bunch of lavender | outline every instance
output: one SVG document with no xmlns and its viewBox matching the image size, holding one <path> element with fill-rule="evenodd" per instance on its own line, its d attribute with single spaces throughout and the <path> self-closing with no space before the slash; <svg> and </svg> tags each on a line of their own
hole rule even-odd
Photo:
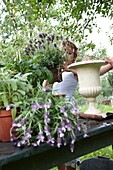
<svg viewBox="0 0 113 170">
<path fill-rule="evenodd" d="M 74 113 L 78 111 L 76 107 L 76 106 L 68 101 L 65 101 L 65 97 L 59 96 L 61 97 L 54 97 L 51 93 L 51 92 L 47 93 L 41 90 L 39 90 L 37 100 L 34 101 L 30 99 L 30 101 L 24 103 L 24 109 L 20 115 L 14 120 L 10 133 L 11 137 L 11 141 L 18 147 L 22 147 L 26 145 L 36 146 L 35 147 L 39 146 L 43 143 L 45 143 L 49 144 L 53 146 L 55 145 L 59 148 L 63 145 L 67 145 L 67 144 L 70 140 L 70 148 L 73 153 L 74 148 L 74 144 L 76 141 L 76 135 L 77 131 L 81 131 L 81 124 L 78 123 L 78 118 L 77 114 Z"/>
<path fill-rule="evenodd" d="M 41 66 L 49 68 L 59 67 L 58 66 L 63 64 L 63 58 L 62 56 L 64 55 L 64 51 L 59 48 L 61 44 L 63 44 L 65 42 L 62 36 L 58 36 L 53 34 L 54 33 L 49 34 L 43 33 L 39 33 L 37 38 L 33 39 L 30 40 L 28 45 L 26 46 L 25 50 L 25 54 L 31 57 L 33 57 L 38 58 L 38 62 Z"/>
</svg>

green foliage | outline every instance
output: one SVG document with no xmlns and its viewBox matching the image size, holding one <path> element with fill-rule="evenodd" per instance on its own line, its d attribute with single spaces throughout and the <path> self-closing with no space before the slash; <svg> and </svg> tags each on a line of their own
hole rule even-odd
<svg viewBox="0 0 113 170">
<path fill-rule="evenodd" d="M 43 79 L 48 79 L 50 83 L 51 82 L 52 82 L 53 77 L 52 73 L 50 69 L 53 68 L 59 69 L 59 68 L 63 63 L 63 57 L 64 51 L 60 50 L 59 47 L 59 46 L 63 40 L 62 39 L 62 35 L 61 37 L 53 34 L 54 33 L 49 34 L 43 33 L 39 33 L 39 35 L 29 40 L 30 39 L 28 39 L 24 48 L 20 49 L 21 51 L 17 54 L 16 58 L 12 59 L 12 62 L 8 63 L 7 66 L 9 69 L 13 70 L 17 73 L 19 72 L 23 74 L 28 72 L 32 73 L 32 74 L 28 76 L 28 79 L 33 86 L 34 87 L 38 86 L 37 85 L 37 82 L 43 84 L 41 83 L 45 80 Z"/>
<path fill-rule="evenodd" d="M 55 145 L 59 148 L 63 145 L 67 145 L 69 140 L 70 140 L 70 150 L 73 152 L 74 143 L 76 142 L 76 134 L 74 130 L 79 131 L 78 125 L 81 129 L 81 132 L 85 133 L 84 127 L 79 121 L 78 123 L 78 118 L 76 114 L 77 110 L 76 106 L 69 101 L 65 99 L 65 96 L 54 96 L 51 92 L 47 93 L 43 90 L 39 83 L 38 87 L 38 93 L 34 94 L 33 98 L 30 98 L 24 101 L 23 104 L 22 108 L 23 108 L 20 113 L 16 118 L 12 125 L 11 131 L 11 141 L 14 142 L 15 146 L 19 147 L 28 145 L 29 146 L 40 146 L 43 142 L 49 144 L 53 146 Z M 17 135 L 13 134 L 13 128 L 17 131 Z M 27 133 L 28 137 L 26 138 Z"/>
<path fill-rule="evenodd" d="M 58 67 L 63 64 L 63 57 L 64 51 L 59 48 L 63 41 L 64 41 L 62 35 L 60 36 L 56 35 L 53 33 L 49 34 L 41 32 L 41 34 L 40 32 L 37 38 L 36 35 L 34 39 L 30 39 L 29 43 L 26 47 L 25 50 L 25 54 L 34 60 L 34 62 L 38 62 L 38 64 L 42 67 L 53 68 Z"/>
<path fill-rule="evenodd" d="M 107 78 L 111 87 L 113 88 L 113 71 L 111 71 L 110 73 L 109 71 Z"/>
<path fill-rule="evenodd" d="M 29 31 L 30 35 L 30 37 L 33 33 L 34 28 L 40 31 L 42 31 L 42 26 L 46 32 L 50 28 L 54 31 L 58 33 L 62 33 L 67 36 L 72 35 L 80 42 L 83 37 L 85 29 L 89 30 L 88 34 L 92 32 L 92 27 L 95 25 L 94 20 L 96 16 L 95 14 L 100 14 L 101 16 L 108 17 L 112 18 L 113 16 L 112 12 L 113 2 L 112 0 L 107 1 L 103 0 L 99 1 L 94 0 L 84 1 L 85 0 L 78 1 L 74 1 L 70 0 L 66 1 L 60 0 L 59 1 L 53 0 L 45 0 L 39 1 L 31 0 L 33 1 L 27 0 L 29 1 L 22 0 L 11 2 L 13 1 L 5 1 L 1 0 L 4 5 L 1 11 L 1 28 L 1 33 L 2 37 L 8 38 L 15 34 L 17 30 L 18 31 L 24 30 L 24 33 Z M 54 28 L 51 24 L 53 20 L 57 22 L 57 23 Z M 2 17 L 3 15 L 4 13 L 5 17 Z"/>
<path fill-rule="evenodd" d="M 36 87 L 38 82 L 42 83 L 44 79 L 48 79 L 51 83 L 52 79 L 52 75 L 50 71 L 45 67 L 42 67 L 38 62 L 39 59 L 34 57 L 32 58 L 28 56 L 25 56 L 24 54 L 23 58 L 19 59 L 18 57 L 12 64 L 8 65 L 8 69 L 9 67 L 10 69 L 15 71 L 15 73 L 19 73 L 24 74 L 29 72 L 30 73 L 28 77 L 29 82 L 34 86 L 32 87 Z"/>
<path fill-rule="evenodd" d="M 19 107 L 23 100 L 24 100 L 25 96 L 29 96 L 30 98 L 30 92 L 31 94 L 33 89 L 30 83 L 28 82 L 27 78 L 28 74 L 26 74 L 22 76 L 19 74 L 15 75 L 14 76 L 12 72 L 8 71 L 5 70 L 5 72 L 4 72 L 4 68 L 2 73 L 2 69 L 0 75 L 1 78 L 0 83 L 0 109 L 4 109 L 5 108 L 10 104 L 14 104 L 16 106 L 14 107 Z"/>
<path fill-rule="evenodd" d="M 101 80 L 102 90 L 101 95 L 105 98 L 107 98 L 112 95 L 112 89 L 109 83 L 108 79 L 108 75 L 110 73 L 108 73 L 105 75 L 101 76 Z"/>
<path fill-rule="evenodd" d="M 91 158 L 94 157 L 102 156 L 107 157 L 113 159 L 113 157 L 112 146 L 108 146 L 108 147 L 103 148 L 89 154 L 85 155 L 81 157 L 81 161 L 85 159 Z"/>
</svg>

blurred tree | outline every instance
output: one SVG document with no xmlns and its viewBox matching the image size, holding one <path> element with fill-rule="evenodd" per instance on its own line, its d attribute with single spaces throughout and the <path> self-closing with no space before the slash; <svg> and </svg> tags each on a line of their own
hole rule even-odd
<svg viewBox="0 0 113 170">
<path fill-rule="evenodd" d="M 15 34 L 18 31 L 24 30 L 26 32 L 31 36 L 33 34 L 33 30 L 35 29 L 42 30 L 42 26 L 46 25 L 45 26 L 45 29 L 49 29 L 53 20 L 57 23 L 52 29 L 64 34 L 68 36 L 73 35 L 79 42 L 84 36 L 84 32 L 87 28 L 91 34 L 92 30 L 92 27 L 97 23 L 94 23 L 94 19 L 98 16 L 96 15 L 99 14 L 104 17 L 107 17 L 112 18 L 113 16 L 113 11 L 112 13 L 113 6 L 113 2 L 112 0 L 106 1 L 108 0 L 99 0 L 101 1 L 93 0 L 61 0 L 29 0 L 1 0 L 1 16 L 2 36 L 8 37 Z"/>
<path fill-rule="evenodd" d="M 113 70 L 111 70 L 108 74 L 107 78 L 112 90 L 112 98 L 113 96 Z"/>
</svg>

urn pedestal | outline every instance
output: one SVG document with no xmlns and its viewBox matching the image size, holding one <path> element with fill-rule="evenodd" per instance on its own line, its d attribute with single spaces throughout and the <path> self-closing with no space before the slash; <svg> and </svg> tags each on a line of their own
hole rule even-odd
<svg viewBox="0 0 113 170">
<path fill-rule="evenodd" d="M 87 118 L 93 117 L 94 119 L 95 115 L 97 117 L 106 117 L 106 114 L 102 113 L 101 111 L 96 108 L 95 103 L 96 98 L 100 93 L 102 89 L 102 88 L 100 84 L 100 67 L 106 64 L 104 61 L 100 60 L 87 60 L 89 61 L 85 61 L 74 63 L 68 66 L 68 68 L 72 69 L 76 69 L 77 75 L 78 75 L 79 87 L 79 92 L 82 96 L 86 98 L 88 102 L 88 109 L 83 113 L 87 115 L 84 115 L 84 117 L 89 117 Z"/>
</svg>

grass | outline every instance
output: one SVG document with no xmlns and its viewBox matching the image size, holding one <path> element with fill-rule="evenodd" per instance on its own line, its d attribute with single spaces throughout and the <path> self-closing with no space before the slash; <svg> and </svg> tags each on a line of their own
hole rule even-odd
<svg viewBox="0 0 113 170">
<path fill-rule="evenodd" d="M 96 108 L 100 110 L 102 113 L 113 112 L 113 106 L 111 105 L 97 104 L 96 103 Z M 83 111 L 87 110 L 88 106 L 84 105 L 82 106 L 78 106 L 78 107 L 80 110 L 80 112 L 85 112 Z"/>
</svg>

